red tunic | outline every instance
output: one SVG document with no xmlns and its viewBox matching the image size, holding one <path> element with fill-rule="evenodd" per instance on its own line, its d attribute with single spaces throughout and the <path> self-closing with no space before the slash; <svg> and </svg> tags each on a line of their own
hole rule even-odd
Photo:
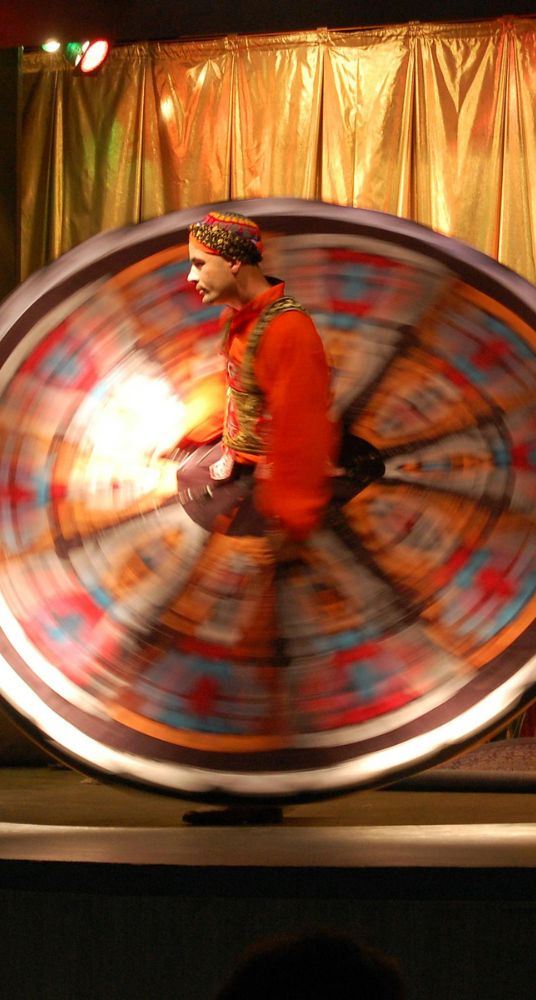
<svg viewBox="0 0 536 1000">
<path fill-rule="evenodd" d="M 266 464 L 266 477 L 259 477 L 256 487 L 256 504 L 264 515 L 279 522 L 284 530 L 294 539 L 303 539 L 319 524 L 330 495 L 329 466 L 333 453 L 335 437 L 334 426 L 328 416 L 330 402 L 329 373 L 322 342 L 310 317 L 304 313 L 292 310 L 280 314 L 270 321 L 263 334 L 256 354 L 254 368 L 256 380 L 266 399 L 266 409 L 270 419 L 266 457 L 238 453 L 235 457 L 240 461 Z M 272 286 L 240 310 L 232 311 L 228 339 L 228 351 L 230 363 L 240 367 L 249 337 L 255 327 L 261 312 L 268 304 L 284 295 L 284 283 Z M 223 319 L 229 320 L 229 311 Z"/>
</svg>

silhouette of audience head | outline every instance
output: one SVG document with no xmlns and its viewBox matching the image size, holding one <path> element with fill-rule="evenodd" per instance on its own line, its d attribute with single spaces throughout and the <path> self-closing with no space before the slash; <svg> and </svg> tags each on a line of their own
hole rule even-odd
<svg viewBox="0 0 536 1000">
<path fill-rule="evenodd" d="M 404 1000 L 405 993 L 396 962 L 391 958 L 365 943 L 348 935 L 325 931 L 315 931 L 298 937 L 272 939 L 261 942 L 247 951 L 227 983 L 218 993 L 215 1000 L 331 1000 Z"/>
</svg>

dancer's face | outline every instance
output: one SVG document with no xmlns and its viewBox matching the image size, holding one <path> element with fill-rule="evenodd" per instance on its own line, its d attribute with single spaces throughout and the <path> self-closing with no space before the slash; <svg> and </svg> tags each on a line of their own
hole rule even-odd
<svg viewBox="0 0 536 1000">
<path fill-rule="evenodd" d="M 189 247 L 189 253 L 191 266 L 187 281 L 195 284 L 196 289 L 201 297 L 203 304 L 225 305 L 235 300 L 236 293 L 236 275 L 240 265 L 236 262 L 228 261 L 218 255 L 206 252 L 190 242 Z"/>
</svg>

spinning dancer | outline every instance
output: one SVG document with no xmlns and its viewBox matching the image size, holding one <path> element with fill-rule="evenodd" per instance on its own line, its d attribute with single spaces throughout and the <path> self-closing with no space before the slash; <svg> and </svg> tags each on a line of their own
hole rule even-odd
<svg viewBox="0 0 536 1000">
<path fill-rule="evenodd" d="M 223 450 L 221 458 L 210 467 L 210 477 L 216 482 L 226 482 L 238 474 L 254 472 L 255 504 L 273 530 L 294 541 L 304 540 L 319 524 L 330 497 L 329 469 L 335 442 L 335 428 L 328 415 L 330 402 L 329 373 L 323 346 L 312 320 L 296 300 L 286 295 L 283 281 L 266 276 L 259 267 L 262 257 L 262 240 L 258 224 L 242 215 L 211 213 L 190 227 L 189 251 L 191 266 L 187 281 L 194 283 L 203 303 L 228 306 L 223 316 L 223 351 L 226 361 L 227 398 L 223 423 Z"/>
</svg>

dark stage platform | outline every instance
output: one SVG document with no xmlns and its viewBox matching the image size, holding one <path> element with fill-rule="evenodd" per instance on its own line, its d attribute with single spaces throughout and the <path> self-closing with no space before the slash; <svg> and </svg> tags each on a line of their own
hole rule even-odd
<svg viewBox="0 0 536 1000">
<path fill-rule="evenodd" d="M 419 779 L 412 779 L 414 789 L 361 792 L 328 801 L 284 807 L 282 824 L 251 828 L 235 827 L 193 828 L 182 820 L 185 812 L 206 807 L 141 791 L 110 787 L 68 770 L 49 768 L 5 768 L 0 771 L 0 858 L 4 860 L 141 865 L 256 867 L 267 864 L 289 867 L 343 867 L 461 868 L 536 867 L 536 795 L 523 793 L 415 790 Z"/>
<path fill-rule="evenodd" d="M 209 999 L 246 946 L 264 936 L 319 926 L 364 933 L 375 943 L 400 960 L 412 999 L 469 1000 L 533 1000 L 536 971 L 536 797 L 530 792 L 381 790 L 360 793 L 325 802 L 286 807 L 282 824 L 253 827 L 191 827 L 181 819 L 192 804 L 139 791 L 107 787 L 68 770 L 49 768 L 3 768 L 0 772 L 0 897 L 3 915 L 3 998 L 153 998 Z"/>
</svg>

